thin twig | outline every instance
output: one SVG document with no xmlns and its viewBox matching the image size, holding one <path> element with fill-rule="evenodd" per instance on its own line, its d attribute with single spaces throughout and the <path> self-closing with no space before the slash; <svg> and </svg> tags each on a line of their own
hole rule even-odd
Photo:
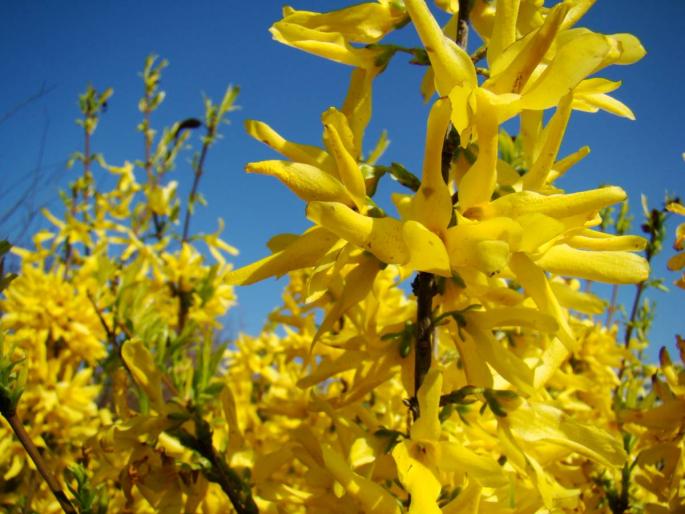
<svg viewBox="0 0 685 514">
<path fill-rule="evenodd" d="M 212 123 L 207 128 L 207 134 L 204 140 L 200 156 L 195 167 L 193 182 L 186 207 L 186 211 L 184 220 L 182 238 L 182 242 L 187 242 L 189 237 L 189 227 L 200 181 L 204 171 L 204 166 L 207 154 L 215 135 L 216 129 L 216 125 Z"/>
<path fill-rule="evenodd" d="M 15 106 L 1 116 L 0 117 L 0 125 L 8 120 L 18 112 L 25 107 L 44 96 L 51 92 L 55 89 L 54 85 L 46 87 L 45 83 L 43 83 L 39 91 L 38 91 Z"/>
<path fill-rule="evenodd" d="M 642 294 L 645 288 L 645 282 L 641 282 L 636 285 L 636 291 L 633 302 L 629 319 L 627 323 L 625 335 L 624 339 L 624 343 L 625 347 L 629 346 L 631 338 L 633 332 L 638 309 Z"/>
<path fill-rule="evenodd" d="M 613 317 L 617 309 L 617 304 L 619 285 L 613 285 L 610 299 L 610 303 L 607 309 L 607 314 L 605 324 L 606 327 L 610 327 L 613 320 Z"/>
<path fill-rule="evenodd" d="M 90 169 L 90 164 L 92 159 L 91 152 L 91 134 L 87 123 L 90 115 L 86 114 L 84 118 L 84 137 L 83 176 L 87 177 L 91 174 Z M 64 275 L 66 277 L 73 258 L 73 250 L 70 238 L 67 237 L 65 244 L 65 251 L 64 260 L 65 264 Z M 77 214 L 78 196 L 76 185 L 71 186 L 71 204 L 69 210 L 70 215 L 75 219 Z M 87 199 L 87 194 L 84 189 L 83 195 L 84 203 Z"/>
</svg>

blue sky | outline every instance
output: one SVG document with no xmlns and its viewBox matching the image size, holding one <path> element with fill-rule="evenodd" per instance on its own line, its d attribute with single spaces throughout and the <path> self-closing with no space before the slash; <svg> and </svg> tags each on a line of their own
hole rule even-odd
<svg viewBox="0 0 685 514">
<path fill-rule="evenodd" d="M 280 17 L 281 2 L 262 0 L 256 2 L 82 1 L 38 1 L 1 3 L 0 10 L 0 191 L 3 207 L 16 198 L 15 180 L 26 185 L 38 163 L 55 178 L 34 201 L 36 205 L 56 197 L 57 187 L 66 183 L 72 173 L 63 168 L 69 153 L 82 147 L 82 135 L 74 120 L 78 115 L 76 99 L 90 81 L 96 88 L 113 87 L 115 92 L 93 142 L 112 165 L 141 158 L 143 141 L 136 127 L 140 117 L 136 104 L 142 88 L 138 75 L 147 54 L 154 53 L 171 61 L 161 83 L 168 97 L 154 118 L 157 128 L 191 116 L 202 117 L 202 93 L 218 100 L 228 84 L 240 85 L 240 110 L 232 115 L 232 124 L 223 129 L 224 139 L 211 151 L 201 189 L 210 203 L 193 221 L 193 229 L 212 231 L 219 216 L 226 221 L 225 238 L 242 252 L 234 261 L 239 266 L 266 254 L 265 241 L 278 232 L 299 232 L 307 226 L 303 203 L 272 178 L 244 174 L 245 162 L 273 158 L 273 153 L 244 134 L 241 121 L 252 118 L 267 122 L 287 137 L 311 144 L 320 144 L 320 113 L 343 100 L 350 69 L 272 42 L 267 28 Z M 680 54 L 685 45 L 685 1 L 667 0 L 650 3 L 638 0 L 599 0 L 581 24 L 603 33 L 630 32 L 640 37 L 649 54 L 637 65 L 613 68 L 602 75 L 624 81 L 616 96 L 632 108 L 638 119 L 634 122 L 602 114 L 574 113 L 562 150 L 562 155 L 589 143 L 593 152 L 560 184 L 571 192 L 611 182 L 627 189 L 637 215 L 641 192 L 659 205 L 666 190 L 685 195 L 685 164 L 680 156 L 685 149 L 685 103 L 682 98 L 685 73 Z M 426 110 L 419 97 L 418 86 L 423 70 L 410 65 L 400 56 L 376 82 L 373 120 L 367 133 L 367 150 L 386 127 L 392 143 L 384 159 L 400 162 L 412 170 L 420 170 Z M 268 311 L 278 304 L 281 282 L 272 281 L 238 290 L 240 306 L 233 311 L 229 321 L 233 330 L 257 331 Z M 685 331 L 681 316 L 685 292 L 672 288 L 670 295 L 651 294 L 659 305 L 652 347 L 673 346 L 673 333 Z M 330 10 L 346 4 L 340 1 L 303 0 L 292 4 L 299 9 Z M 666 270 L 664 256 L 655 262 L 653 274 L 670 284 L 675 276 Z M 182 160 L 175 173 L 181 183 L 190 184 L 190 167 Z M 45 85 L 50 92 L 21 109 L 13 110 Z M 410 44 L 416 37 L 409 26 L 393 37 Z M 676 220 L 671 220 L 665 254 L 669 254 Z M 7 221 L 0 231 L 12 235 L 17 228 Z M 624 302 L 631 300 L 633 287 L 623 287 Z M 387 197 L 388 187 L 378 193 Z"/>
</svg>

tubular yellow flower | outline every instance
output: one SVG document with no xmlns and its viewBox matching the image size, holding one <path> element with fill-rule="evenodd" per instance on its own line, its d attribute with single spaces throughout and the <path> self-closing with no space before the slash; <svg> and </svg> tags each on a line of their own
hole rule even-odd
<svg viewBox="0 0 685 514">
<path fill-rule="evenodd" d="M 249 163 L 246 167 L 247 172 L 274 176 L 280 180 L 300 198 L 305 201 L 338 201 L 348 205 L 354 205 L 355 201 L 350 193 L 338 179 L 316 167 L 302 163 L 293 163 L 286 161 L 278 161 L 274 160 Z"/>
<path fill-rule="evenodd" d="M 376 50 L 355 47 L 350 43 L 362 43 L 367 44 L 376 42 L 403 22 L 406 15 L 396 2 L 384 1 L 377 3 L 366 3 L 326 13 L 298 11 L 288 7 L 284 8 L 284 18 L 272 26 L 270 31 L 276 41 L 331 60 L 361 68 L 372 69 L 376 67 L 376 59 L 380 54 Z"/>
<path fill-rule="evenodd" d="M 307 217 L 315 223 L 336 234 L 340 237 L 372 253 L 383 262 L 391 264 L 404 264 L 409 261 L 410 255 L 402 236 L 402 222 L 389 217 L 379 218 L 371 218 L 358 213 L 343 204 L 335 202 L 322 202 L 316 201 L 308 203 L 307 210 Z"/>
</svg>

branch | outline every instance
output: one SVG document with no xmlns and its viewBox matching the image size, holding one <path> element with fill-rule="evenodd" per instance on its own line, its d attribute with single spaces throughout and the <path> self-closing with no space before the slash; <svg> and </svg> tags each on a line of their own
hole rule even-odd
<svg viewBox="0 0 685 514">
<path fill-rule="evenodd" d="M 210 462 L 212 468 L 204 468 L 203 473 L 209 481 L 217 483 L 229 498 L 234 508 L 238 514 L 258 514 L 259 510 L 252 496 L 250 488 L 216 451 L 212 444 L 212 429 L 196 410 L 194 414 L 195 430 L 195 436 L 184 430 L 175 431 L 173 435 L 178 437 L 183 445 L 197 452 Z"/>
<path fill-rule="evenodd" d="M 416 339 L 414 369 L 414 397 L 410 402 L 415 421 L 419 417 L 420 413 L 416 396 L 431 366 L 434 328 L 432 316 L 432 309 L 433 299 L 437 292 L 435 277 L 432 273 L 419 272 L 412 284 L 413 292 L 417 299 Z M 445 136 L 445 140 L 443 144 L 441 170 L 446 183 L 449 179 L 449 170 L 455 153 L 459 145 L 459 137 L 454 128 L 450 127 Z M 456 43 L 462 48 L 466 48 L 468 41 L 469 11 L 469 0 L 459 0 L 459 14 L 457 28 Z"/>
<path fill-rule="evenodd" d="M 63 491 L 57 480 L 48 468 L 42 456 L 26 431 L 21 421 L 16 414 L 16 412 L 7 413 L 3 411 L 4 415 L 17 437 L 28 454 L 51 491 L 59 503 L 63 511 L 68 514 L 77 514 L 77 511 L 72 504 Z"/>
<path fill-rule="evenodd" d="M 416 396 L 423 381 L 431 366 L 433 342 L 433 334 L 434 330 L 432 316 L 432 308 L 433 298 L 437 292 L 434 274 L 423 272 L 419 272 L 412 285 L 413 292 L 417 298 L 417 313 L 416 336 L 415 358 L 414 379 L 414 395 Z M 414 403 L 415 410 L 414 415 L 416 419 L 420 416 L 418 403 Z"/>
</svg>

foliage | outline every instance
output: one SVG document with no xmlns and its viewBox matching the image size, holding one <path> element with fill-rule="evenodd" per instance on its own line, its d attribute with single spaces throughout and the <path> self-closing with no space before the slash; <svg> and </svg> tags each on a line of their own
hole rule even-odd
<svg viewBox="0 0 685 514">
<path fill-rule="evenodd" d="M 189 118 L 157 133 L 151 119 L 165 98 L 158 85 L 166 62 L 148 57 L 143 72 L 144 93 L 140 104 L 144 157 L 115 166 L 93 150 L 93 136 L 112 91 L 88 88 L 80 102 L 85 145 L 70 161 L 83 169 L 65 194 L 63 214 L 45 213 L 54 228 L 34 235 L 34 249 L 13 249 L 23 263 L 17 278 L 2 280 L 0 368 L 1 411 L 0 505 L 9 512 L 309 512 L 313 513 L 600 512 L 678 512 L 684 509 L 685 370 L 662 349 L 658 367 L 637 358 L 647 343 L 651 306 L 640 309 L 641 294 L 649 285 L 649 262 L 662 247 L 667 212 L 685 213 L 679 201 L 669 198 L 664 209 L 645 209 L 645 238 L 629 235 L 627 206 L 613 219 L 610 209 L 627 197 L 617 185 L 569 193 L 554 183 L 590 152 L 586 146 L 562 158 L 558 150 L 572 111 L 605 111 L 632 119 L 631 110 L 608 94 L 620 84 L 592 76 L 610 64 L 632 64 L 645 54 L 637 38 L 627 34 L 603 35 L 575 26 L 593 2 L 569 0 L 550 7 L 528 0 L 435 0 L 450 18 L 442 29 L 423 0 L 378 0 L 323 14 L 288 8 L 271 30 L 277 41 L 353 67 L 347 95 L 341 106 L 324 110 L 322 147 L 288 141 L 263 121 L 247 121 L 247 132 L 286 157 L 247 164 L 247 172 L 273 175 L 304 201 L 312 226 L 302 234 L 280 234 L 269 240 L 270 256 L 233 271 L 224 256 L 236 252 L 216 234 L 193 234 L 190 228 L 208 153 L 237 98 L 232 86 L 218 105 L 206 98 L 204 120 Z M 427 70 L 419 89 L 430 106 L 421 178 L 399 163 L 379 163 L 389 143 L 385 133 L 369 153 L 363 137 L 371 116 L 373 80 L 403 52 Z M 260 335 L 221 341 L 221 318 L 235 300 L 233 287 L 287 274 L 282 306 L 272 313 Z M 637 284 L 633 311 L 622 325 L 612 322 L 615 298 L 604 323 L 597 318 L 608 305 L 580 283 Z M 204 131 L 193 158 L 189 197 L 183 203 L 173 174 L 179 157 L 189 151 L 193 130 Z M 407 25 L 415 28 L 422 45 L 405 49 L 382 39 Z M 408 189 L 392 195 L 396 216 L 376 192 L 385 175 Z M 465 43 L 472 28 L 485 45 L 470 56 Z M 670 259 L 670 269 L 683 269 L 683 252 Z M 502 125 L 517 119 L 519 133 L 509 134 Z M 683 224 L 677 231 L 676 250 L 683 250 Z M 685 340 L 676 338 L 681 360 L 685 361 Z M 112 189 L 103 188 L 107 174 L 116 180 Z M 402 285 L 413 275 L 411 294 Z"/>
</svg>

